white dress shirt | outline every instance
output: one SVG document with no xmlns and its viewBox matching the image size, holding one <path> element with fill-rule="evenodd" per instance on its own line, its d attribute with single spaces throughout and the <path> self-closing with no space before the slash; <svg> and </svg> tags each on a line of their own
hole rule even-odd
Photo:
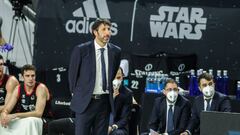
<svg viewBox="0 0 240 135">
<path fill-rule="evenodd" d="M 100 48 L 102 48 L 94 39 L 95 54 L 96 62 L 96 78 L 93 94 L 107 94 L 110 92 L 107 90 L 104 92 L 102 88 L 102 72 L 101 67 L 102 69 L 101 64 L 101 53 Z M 105 49 L 104 52 L 104 57 L 106 68 L 106 73 L 107 85 L 107 89 L 108 87 L 108 71 L 109 67 L 108 62 L 108 50 L 107 43 L 103 48 Z M 91 68 L 90 66 L 89 68 Z"/>
<path fill-rule="evenodd" d="M 207 109 L 207 102 L 205 96 L 204 98 L 204 111 L 208 110 Z M 212 99 L 211 97 L 209 104 L 211 108 Z"/>
</svg>

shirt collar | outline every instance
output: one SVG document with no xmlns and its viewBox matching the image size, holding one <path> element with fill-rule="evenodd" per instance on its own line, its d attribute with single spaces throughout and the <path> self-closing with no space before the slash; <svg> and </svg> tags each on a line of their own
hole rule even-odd
<svg viewBox="0 0 240 135">
<path fill-rule="evenodd" d="M 212 100 L 215 94 L 215 91 L 214 94 L 209 98 L 207 98 L 203 95 L 204 100 L 208 99 L 209 100 L 210 98 L 210 102 Z"/>
<path fill-rule="evenodd" d="M 170 103 L 166 98 L 167 107 L 168 106 L 170 105 L 175 106 L 176 100 L 174 103 Z"/>
<path fill-rule="evenodd" d="M 94 44 L 95 48 L 96 51 L 100 49 L 101 48 L 105 48 L 103 49 L 107 50 L 107 44 L 103 47 L 100 46 L 96 41 L 97 40 L 94 40 Z"/>
<path fill-rule="evenodd" d="M 204 96 L 203 95 L 204 99 L 204 102 L 206 100 L 210 100 L 210 102 L 213 98 L 213 96 L 209 98 L 207 98 Z"/>
</svg>

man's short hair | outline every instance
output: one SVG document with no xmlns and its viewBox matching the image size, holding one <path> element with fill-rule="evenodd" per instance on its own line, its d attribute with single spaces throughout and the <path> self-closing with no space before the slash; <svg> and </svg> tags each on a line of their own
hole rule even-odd
<svg viewBox="0 0 240 135">
<path fill-rule="evenodd" d="M 0 59 L 3 59 L 3 57 L 4 56 L 0 55 Z"/>
<path fill-rule="evenodd" d="M 99 18 L 97 19 L 96 20 L 93 24 L 91 28 L 92 32 L 92 34 L 95 38 L 94 32 L 93 34 L 93 31 L 98 29 L 98 27 L 102 24 L 106 25 L 111 26 L 111 22 L 110 21 L 106 19 Z"/>
<path fill-rule="evenodd" d="M 214 81 L 213 75 L 212 75 L 208 73 L 203 73 L 199 76 L 198 81 L 199 86 L 200 84 L 200 80 L 203 79 L 207 79 L 205 80 L 209 81 L 213 80 Z"/>
<path fill-rule="evenodd" d="M 178 86 L 177 82 L 173 79 L 171 78 L 167 78 L 167 79 L 164 85 L 164 89 L 165 89 L 168 83 L 176 84 Z"/>
<path fill-rule="evenodd" d="M 24 75 L 24 71 L 32 70 L 32 71 L 36 72 L 36 69 L 34 65 L 27 64 L 23 66 L 21 70 L 21 74 Z"/>
</svg>

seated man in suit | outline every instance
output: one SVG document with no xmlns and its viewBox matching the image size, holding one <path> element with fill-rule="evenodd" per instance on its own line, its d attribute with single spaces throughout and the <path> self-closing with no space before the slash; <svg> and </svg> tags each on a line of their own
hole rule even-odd
<svg viewBox="0 0 240 135">
<path fill-rule="evenodd" d="M 132 97 L 132 92 L 126 87 L 122 85 L 123 76 L 123 72 L 122 68 L 119 68 L 119 69 L 114 80 L 113 81 L 113 86 L 114 94 L 113 92 L 114 100 L 115 112 L 115 116 L 112 118 L 110 117 L 109 131 L 108 131 L 110 135 L 128 135 L 128 124 L 131 111 Z"/>
<path fill-rule="evenodd" d="M 207 73 L 204 73 L 199 76 L 198 81 L 200 90 L 203 94 L 204 95 L 197 96 L 194 100 L 194 102 L 192 108 L 192 116 L 189 123 L 186 131 L 181 134 L 182 135 L 190 135 L 194 134 L 195 135 L 199 135 L 200 133 L 200 113 L 203 111 L 215 111 L 226 112 L 230 112 L 231 110 L 230 100 L 224 95 L 215 91 L 213 76 Z"/>
<path fill-rule="evenodd" d="M 186 129 L 188 121 L 189 121 L 191 106 L 188 100 L 177 93 L 179 93 L 179 91 L 178 86 L 174 79 L 168 79 L 165 84 L 165 86 L 163 92 L 164 95 L 155 99 L 151 117 L 150 116 L 149 128 L 160 133 L 160 134 L 173 135 L 178 135 Z"/>
</svg>

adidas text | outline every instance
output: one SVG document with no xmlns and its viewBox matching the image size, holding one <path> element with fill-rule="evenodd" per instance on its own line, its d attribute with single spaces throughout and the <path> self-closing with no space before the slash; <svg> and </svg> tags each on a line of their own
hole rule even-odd
<svg viewBox="0 0 240 135">
<path fill-rule="evenodd" d="M 76 33 L 87 34 L 91 33 L 91 28 L 94 22 L 95 21 L 89 21 L 89 19 L 85 17 L 81 20 L 68 20 L 65 26 L 66 31 L 69 33 Z M 113 22 L 111 23 L 112 25 L 111 29 L 112 35 L 113 36 L 114 36 L 118 34 L 118 28 L 117 30 L 118 26 L 117 23 Z"/>
</svg>

